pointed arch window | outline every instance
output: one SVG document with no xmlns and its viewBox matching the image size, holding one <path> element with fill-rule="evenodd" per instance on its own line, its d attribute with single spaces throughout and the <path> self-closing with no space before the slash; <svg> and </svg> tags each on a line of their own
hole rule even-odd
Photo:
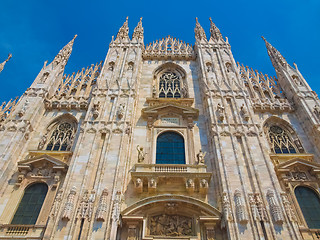
<svg viewBox="0 0 320 240">
<path fill-rule="evenodd" d="M 39 214 L 46 196 L 48 189 L 47 185 L 44 183 L 36 183 L 26 188 L 26 189 L 17 210 L 11 222 L 11 224 L 15 224 L 32 225 L 36 224 Z"/>
<path fill-rule="evenodd" d="M 270 126 L 268 131 L 269 139 L 271 146 L 272 150 L 277 154 L 293 154 L 299 152 L 298 148 L 292 138 L 291 134 L 285 129 L 281 127 L 276 125 L 271 125 L 273 126 Z"/>
<path fill-rule="evenodd" d="M 69 122 L 59 122 L 55 127 L 51 134 L 50 139 L 49 137 L 48 143 L 46 147 L 46 150 L 53 151 L 68 151 L 71 149 L 74 136 L 75 132 L 75 125 Z"/>
<path fill-rule="evenodd" d="M 320 229 L 320 200 L 318 196 L 314 191 L 307 187 L 303 187 L 299 186 L 295 188 L 295 195 L 306 222 L 309 228 L 312 229 Z"/>
<path fill-rule="evenodd" d="M 165 72 L 160 76 L 159 83 L 159 98 L 181 98 L 181 86 L 180 77 L 176 74 L 173 72 Z"/>
<path fill-rule="evenodd" d="M 160 134 L 157 139 L 156 160 L 156 164 L 185 164 L 185 153 L 184 138 L 180 135 L 174 132 L 167 132 Z"/>
</svg>

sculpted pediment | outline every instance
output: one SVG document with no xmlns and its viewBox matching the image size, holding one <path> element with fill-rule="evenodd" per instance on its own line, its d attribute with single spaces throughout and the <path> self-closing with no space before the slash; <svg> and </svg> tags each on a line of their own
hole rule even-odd
<svg viewBox="0 0 320 240">
<path fill-rule="evenodd" d="M 18 163 L 18 167 L 19 171 L 27 170 L 28 171 L 32 171 L 32 169 L 41 167 L 42 168 L 51 168 L 55 170 L 64 171 L 66 171 L 68 166 L 66 166 L 68 165 L 60 160 L 48 155 L 44 154 L 45 155 L 38 156 L 20 161 Z"/>
<path fill-rule="evenodd" d="M 290 160 L 279 164 L 276 168 L 279 171 L 289 171 L 293 169 L 299 168 L 308 169 L 308 170 L 312 169 L 313 171 L 318 170 L 316 171 L 320 171 L 320 164 L 309 161 L 304 159 L 299 158 L 295 158 Z"/>
<path fill-rule="evenodd" d="M 151 98 L 147 100 L 148 107 L 142 109 L 142 115 L 148 122 L 148 126 L 151 127 L 155 119 L 156 119 L 160 116 L 163 116 L 167 114 L 172 114 L 179 115 L 183 118 L 187 120 L 189 127 L 193 127 L 193 121 L 198 119 L 199 114 L 199 110 L 190 106 L 193 104 L 193 99 L 188 98 L 184 99 L 179 99 L 157 98 Z"/>
<path fill-rule="evenodd" d="M 182 106 L 176 103 L 162 103 L 156 106 L 153 106 L 145 108 L 142 110 L 144 115 L 156 115 L 173 112 L 183 115 L 191 115 L 195 117 L 198 117 L 199 113 L 199 110 L 191 107 L 186 106 Z"/>
</svg>

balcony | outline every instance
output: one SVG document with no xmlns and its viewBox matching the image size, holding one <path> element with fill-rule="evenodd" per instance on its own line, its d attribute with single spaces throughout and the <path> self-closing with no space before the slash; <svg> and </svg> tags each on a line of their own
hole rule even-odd
<svg viewBox="0 0 320 240">
<path fill-rule="evenodd" d="M 147 193 L 162 192 L 183 192 L 194 193 L 207 194 L 208 186 L 212 173 L 206 172 L 206 165 L 198 165 L 176 164 L 136 164 L 132 170 L 131 174 L 134 184 L 135 191 L 138 193 L 149 192 Z"/>
<path fill-rule="evenodd" d="M 45 226 L 43 225 L 21 225 L 3 224 L 5 225 L 0 225 L 0 239 L 42 239 L 45 230 Z"/>
</svg>

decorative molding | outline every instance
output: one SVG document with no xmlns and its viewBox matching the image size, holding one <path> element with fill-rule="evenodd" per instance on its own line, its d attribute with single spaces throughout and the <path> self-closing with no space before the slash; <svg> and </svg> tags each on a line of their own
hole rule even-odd
<svg viewBox="0 0 320 240">
<path fill-rule="evenodd" d="M 96 214 L 96 220 L 99 221 L 106 221 L 108 206 L 108 190 L 105 188 L 102 192 L 99 202 Z"/>
<path fill-rule="evenodd" d="M 234 194 L 235 201 L 236 211 L 237 218 L 240 224 L 246 224 L 248 221 L 248 217 L 247 213 L 246 208 L 243 197 L 242 196 L 240 191 L 238 190 L 236 190 Z"/>
<path fill-rule="evenodd" d="M 69 221 L 71 218 L 73 211 L 74 207 L 74 203 L 75 199 L 76 191 L 77 190 L 75 186 L 73 186 L 68 195 L 67 200 L 65 204 L 62 212 L 61 219 L 64 220 Z"/>
<path fill-rule="evenodd" d="M 146 59 L 169 59 L 180 60 L 178 59 L 185 60 L 190 60 L 195 58 L 195 53 L 191 44 L 186 43 L 181 41 L 178 39 L 168 36 L 167 37 L 160 40 L 156 40 L 156 41 L 147 45 L 146 46 L 142 54 L 143 58 Z"/>
</svg>

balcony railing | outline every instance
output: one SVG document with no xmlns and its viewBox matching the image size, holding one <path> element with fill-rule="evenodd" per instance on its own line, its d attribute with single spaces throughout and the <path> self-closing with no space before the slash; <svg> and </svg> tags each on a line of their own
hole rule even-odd
<svg viewBox="0 0 320 240">
<path fill-rule="evenodd" d="M 212 173 L 206 172 L 206 165 L 175 164 L 136 164 L 131 172 L 132 179 L 133 179 L 136 192 L 141 193 L 144 191 L 150 192 L 154 192 L 158 189 L 159 185 L 166 183 L 164 182 L 177 184 L 177 189 L 181 189 L 183 188 L 190 193 L 195 192 L 199 192 L 203 194 L 207 193 L 208 186 Z M 182 183 L 185 186 L 181 186 Z M 178 186 L 180 182 L 180 187 Z"/>
<path fill-rule="evenodd" d="M 4 225 L 0 225 L 0 239 L 14 239 L 14 237 L 18 237 L 22 239 L 42 239 L 45 230 L 45 226 L 43 225 L 18 225 L 6 224 L 2 224 Z"/>
</svg>

